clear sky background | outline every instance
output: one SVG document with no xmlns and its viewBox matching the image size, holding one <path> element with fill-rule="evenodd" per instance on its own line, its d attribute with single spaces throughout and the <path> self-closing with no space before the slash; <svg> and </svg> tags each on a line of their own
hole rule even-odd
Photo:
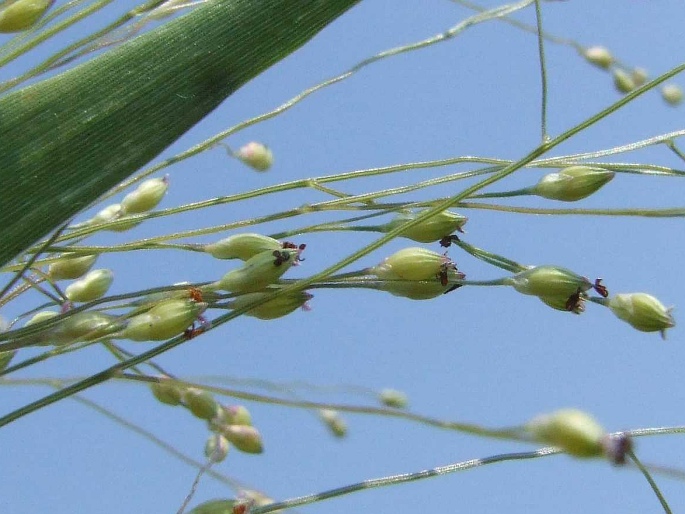
<svg viewBox="0 0 685 514">
<path fill-rule="evenodd" d="M 430 301 L 413 301 L 374 291 L 316 290 L 310 312 L 299 311 L 276 321 L 239 318 L 156 359 L 162 366 L 186 378 L 223 375 L 234 388 L 276 395 L 253 380 L 286 385 L 299 382 L 323 388 L 293 387 L 297 397 L 321 401 L 376 405 L 369 395 L 325 392 L 331 386 L 402 389 L 409 397 L 411 411 L 443 419 L 497 427 L 521 424 L 537 414 L 573 406 L 594 414 L 609 431 L 685 424 L 685 390 L 682 379 L 685 349 L 681 327 L 670 330 L 666 339 L 636 331 L 600 306 L 590 304 L 581 317 L 555 311 L 508 288 L 465 288 Z M 495 20 L 472 28 L 449 42 L 375 63 L 346 81 L 319 92 L 282 115 L 237 134 L 226 142 L 234 148 L 255 139 L 271 146 L 276 162 L 269 173 L 255 173 L 217 148 L 169 169 L 171 187 L 160 209 L 289 181 L 379 166 L 461 156 L 519 159 L 540 144 L 540 75 L 536 37 Z M 0 429 L 0 511 L 10 513 L 176 513 L 197 472 L 136 434 L 76 402 L 67 399 Z M 266 449 L 259 457 L 234 451 L 215 469 L 279 500 L 362 481 L 502 453 L 530 450 L 536 446 L 472 437 L 396 419 L 346 414 L 349 436 L 339 441 L 307 410 L 247 403 Z M 561 455 L 530 461 L 497 464 L 444 477 L 360 493 L 302 508 L 302 513 L 387 512 L 569 513 L 660 512 L 658 501 L 639 472 Z M 526 264 L 556 264 L 593 278 L 602 277 L 611 292 L 649 292 L 675 308 L 676 321 L 685 302 L 683 219 L 536 216 L 467 209 L 467 242 Z M 161 156 L 170 156 L 238 122 L 270 110 L 302 91 L 381 51 L 440 33 L 473 13 L 448 0 L 365 0 L 295 53 L 242 88 Z M 543 3 L 545 30 L 585 45 L 605 44 L 621 62 L 646 68 L 653 77 L 683 62 L 685 51 L 682 29 L 685 7 L 681 1 L 574 0 Z M 546 43 L 550 133 L 553 137 L 620 99 L 609 74 L 588 64 L 569 46 Z M 83 394 L 200 460 L 207 429 L 183 409 L 163 406 L 143 386 L 110 382 Z M 104 254 L 97 264 L 115 271 L 112 294 L 184 281 L 214 280 L 237 264 L 193 252 L 147 252 Z M 602 150 L 684 128 L 685 108 L 668 107 L 654 90 L 554 150 L 550 156 Z M 92 242 L 112 244 L 255 217 L 330 198 L 323 193 L 303 190 L 150 221 L 126 233 L 96 236 Z M 508 205 L 603 208 L 684 207 L 683 179 L 620 174 L 599 193 L 574 205 L 526 198 L 503 200 Z M 342 232 L 292 237 L 307 246 L 305 263 L 287 273 L 289 278 L 308 277 L 379 237 L 371 233 Z M 98 346 L 46 362 L 12 378 L 85 376 L 112 364 L 112 357 Z M 640 438 L 635 449 L 644 462 L 685 469 L 685 441 L 682 436 Z M 472 168 L 465 165 L 403 173 L 339 184 L 343 192 L 358 193 L 399 186 Z M 0 396 L 0 412 L 5 413 L 50 392 L 49 387 L 4 387 Z M 615 161 L 685 167 L 665 146 L 615 157 Z M 505 275 L 452 247 L 449 253 L 469 279 L 489 279 Z M 685 510 L 685 483 L 654 475 L 675 513 Z M 284 220 L 256 227 L 262 234 L 288 230 L 336 217 L 320 215 Z M 523 170 L 490 188 L 491 192 L 534 184 L 545 170 Z M 223 484 L 205 476 L 191 505 L 213 498 L 234 496 Z M 416 244 L 398 238 L 349 269 L 373 266 L 395 250 Z M 401 197 L 407 201 L 454 195 L 465 186 L 455 183 Z M 35 304 L 14 302 L 1 315 L 12 318 Z M 96 19 L 130 8 L 135 2 L 119 0 Z M 147 351 L 149 343 L 123 343 L 130 351 Z M 535 22 L 530 8 L 516 19 Z M 34 63 L 50 49 L 42 47 L 30 59 Z M 191 240 L 208 243 L 230 233 Z M 2 69 L 3 80 L 19 68 Z"/>
</svg>

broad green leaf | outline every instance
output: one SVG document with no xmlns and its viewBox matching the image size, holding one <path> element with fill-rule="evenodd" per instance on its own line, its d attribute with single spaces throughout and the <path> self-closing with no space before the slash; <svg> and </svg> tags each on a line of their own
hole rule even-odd
<svg viewBox="0 0 685 514">
<path fill-rule="evenodd" d="M 68 71 L 0 98 L 0 265 L 5 263 L 148 162 L 221 103 L 226 97 L 264 70 L 297 49 L 360 0 L 209 0 L 186 15 Z"/>
</svg>

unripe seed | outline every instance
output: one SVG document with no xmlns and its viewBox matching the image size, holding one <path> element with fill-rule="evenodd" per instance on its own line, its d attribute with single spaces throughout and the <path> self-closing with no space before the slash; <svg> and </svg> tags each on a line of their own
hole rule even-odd
<svg viewBox="0 0 685 514">
<path fill-rule="evenodd" d="M 211 500 L 198 505 L 188 512 L 188 514 L 234 514 L 234 508 L 239 502 L 238 500 L 216 499 L 215 500 Z"/>
<path fill-rule="evenodd" d="M 419 242 L 426 243 L 438 241 L 444 237 L 451 234 L 456 231 L 463 232 L 462 227 L 469 220 L 464 216 L 447 210 L 439 213 L 427 220 L 403 231 L 399 236 Z M 405 213 L 398 216 L 384 227 L 384 233 L 392 230 L 404 224 L 409 221 L 416 219 L 417 214 Z"/>
<path fill-rule="evenodd" d="M 523 294 L 536 296 L 544 298 L 555 297 L 568 298 L 572 295 L 586 291 L 593 286 L 587 279 L 576 274 L 571 271 L 564 268 L 553 266 L 539 266 L 524 271 L 505 279 L 505 283 L 512 286 L 519 292 Z"/>
<path fill-rule="evenodd" d="M 536 441 L 558 447 L 573 456 L 586 458 L 603 456 L 604 450 L 603 441 L 606 435 L 605 430 L 589 415 L 579 410 L 573 409 L 562 409 L 547 415 L 542 415 L 535 418 L 526 425 L 526 429 Z"/>
<path fill-rule="evenodd" d="M 557 173 L 551 173 L 544 176 L 540 180 L 532 189 L 533 194 L 549 199 L 570 202 L 579 200 L 587 197 L 597 191 L 614 178 L 615 173 L 611 171 L 600 168 L 596 168 L 584 166 L 572 166 L 563 169 Z"/>
<path fill-rule="evenodd" d="M 169 185 L 168 176 L 161 178 L 155 178 L 144 181 L 132 192 L 126 195 L 121 203 L 122 210 L 127 214 L 143 213 L 149 211 L 158 205 L 166 193 Z"/>
<path fill-rule="evenodd" d="M 55 0 L 16 0 L 0 10 L 0 33 L 9 33 L 22 31 L 30 28 L 45 14 Z"/>
<path fill-rule="evenodd" d="M 116 220 L 121 218 L 124 214 L 123 208 L 120 203 L 115 203 L 107 206 L 102 209 L 92 218 L 88 221 L 88 225 L 96 225 Z"/>
<path fill-rule="evenodd" d="M 211 434 L 208 438 L 205 444 L 204 453 L 208 460 L 214 463 L 222 462 L 226 457 L 229 451 L 230 445 L 227 439 L 222 434 Z"/>
<path fill-rule="evenodd" d="M 236 155 L 239 159 L 252 168 L 257 171 L 263 172 L 268 170 L 273 165 L 273 155 L 271 150 L 266 146 L 257 142 L 251 142 L 239 149 Z"/>
<path fill-rule="evenodd" d="M 245 315 L 254 317 L 264 320 L 270 320 L 282 317 L 304 306 L 305 303 L 314 296 L 304 291 L 298 291 L 291 293 L 282 295 L 274 299 L 265 302 L 245 312 Z M 267 298 L 272 294 L 268 292 L 256 292 L 241 295 L 229 303 L 230 309 L 238 309 L 260 300 Z"/>
<path fill-rule="evenodd" d="M 413 280 L 437 280 L 437 277 L 446 264 L 450 262 L 448 258 L 443 255 L 427 249 L 416 247 L 411 247 L 400 250 L 384 260 L 382 263 L 372 269 L 372 273 L 380 278 L 392 280 L 396 279 Z"/>
<path fill-rule="evenodd" d="M 171 298 L 158 303 L 148 311 L 130 318 L 125 328 L 118 337 L 135 341 L 157 341 L 169 339 L 180 334 L 198 318 L 207 307 L 206 303 L 180 298 Z"/>
<path fill-rule="evenodd" d="M 126 213 L 121 204 L 117 203 L 108 206 L 99 211 L 94 217 L 86 221 L 83 225 L 88 226 L 94 226 L 126 218 Z M 125 223 L 123 222 L 113 226 L 107 227 L 105 230 L 117 232 L 122 232 L 130 229 L 142 223 L 142 220 L 132 220 Z"/>
<path fill-rule="evenodd" d="M 188 514 L 238 514 L 237 508 L 240 504 L 239 500 L 216 499 L 215 500 L 211 500 L 198 505 L 191 510 Z"/>
<path fill-rule="evenodd" d="M 296 249 L 287 249 L 262 252 L 250 258 L 239 268 L 226 273 L 218 282 L 214 283 L 211 287 L 236 293 L 242 293 L 258 291 L 277 281 L 288 269 L 298 261 L 300 251 Z"/>
<path fill-rule="evenodd" d="M 319 411 L 320 417 L 329 430 L 335 437 L 342 438 L 347 434 L 347 425 L 344 419 L 341 417 L 337 411 L 328 409 L 323 409 Z"/>
<path fill-rule="evenodd" d="M 66 254 L 48 266 L 48 275 L 52 280 L 75 279 L 80 277 L 86 273 L 94 264 L 97 259 L 98 255 L 88 255 Z"/>
<path fill-rule="evenodd" d="M 203 249 L 207 253 L 218 259 L 239 259 L 245 261 L 260 253 L 268 251 L 273 251 L 282 249 L 282 245 L 278 240 L 260 234 L 250 233 L 232 235 L 231 236 L 211 244 L 205 245 Z"/>
<path fill-rule="evenodd" d="M 179 406 L 182 402 L 184 388 L 173 381 L 162 377 L 159 382 L 155 382 L 150 385 L 151 391 L 157 400 L 162 403 L 173 406 Z"/>
<path fill-rule="evenodd" d="M 645 293 L 632 293 L 630 294 L 618 294 L 608 300 L 606 304 L 615 315 L 620 319 L 625 321 L 639 331 L 648 332 L 660 332 L 664 339 L 666 330 L 675 326 L 675 321 L 671 313 L 671 309 L 667 308 L 655 297 Z"/>
<path fill-rule="evenodd" d="M 669 104 L 673 106 L 679 105 L 683 99 L 683 91 L 678 85 L 674 84 L 668 84 L 663 86 L 661 93 L 664 100 Z"/>
<path fill-rule="evenodd" d="M 55 343 L 51 341 L 52 331 L 56 329 L 59 323 L 58 321 L 57 323 L 41 331 L 27 336 L 21 339 L 24 341 L 31 344 L 35 344 L 44 346 L 53 344 Z M 35 313 L 23 326 L 27 327 L 58 317 L 60 313 L 53 311 L 46 310 Z"/>
<path fill-rule="evenodd" d="M 453 281 L 464 279 L 464 275 L 452 269 L 446 270 L 445 279 L 448 283 L 444 285 L 441 281 L 435 278 L 428 280 L 415 281 L 411 280 L 386 280 L 379 288 L 388 292 L 395 296 L 407 298 L 414 300 L 424 300 L 436 298 L 446 293 L 450 288 L 454 288 Z"/>
<path fill-rule="evenodd" d="M 623 70 L 619 69 L 613 69 L 613 75 L 614 85 L 617 90 L 621 93 L 628 93 L 635 89 L 636 87 L 635 83 L 630 75 Z"/>
<path fill-rule="evenodd" d="M 631 77 L 636 87 L 639 87 L 645 84 L 649 79 L 648 73 L 645 69 L 641 68 L 636 68 L 631 71 Z"/>
<path fill-rule="evenodd" d="M 58 345 L 86 341 L 90 341 L 101 338 L 119 331 L 123 325 L 119 318 L 96 311 L 83 311 L 72 315 L 66 318 L 47 334 L 51 343 Z"/>
<path fill-rule="evenodd" d="M 221 432 L 226 438 L 231 443 L 239 450 L 246 453 L 258 454 L 263 452 L 263 445 L 261 437 L 257 429 L 251 426 L 241 425 L 227 425 L 222 428 Z"/>
<path fill-rule="evenodd" d="M 59 315 L 59 313 L 54 311 L 40 311 L 33 315 L 25 324 L 26 327 L 42 322 L 55 317 Z"/>
<path fill-rule="evenodd" d="M 65 296 L 73 302 L 88 302 L 100 298 L 106 294 L 113 281 L 113 274 L 111 270 L 105 269 L 98 269 L 90 272 L 79 280 L 69 285 L 65 290 Z"/>
<path fill-rule="evenodd" d="M 584 50 L 582 54 L 585 59 L 589 62 L 601 68 L 606 69 L 610 67 L 614 60 L 612 55 L 609 50 L 604 47 L 600 46 L 594 46 Z"/>
<path fill-rule="evenodd" d="M 406 408 L 408 404 L 408 400 L 406 394 L 400 391 L 392 389 L 384 389 L 379 393 L 379 398 L 382 404 L 386 406 L 401 409 Z"/>
<path fill-rule="evenodd" d="M 215 417 L 218 409 L 218 404 L 211 394 L 200 389 L 194 388 L 187 388 L 183 394 L 183 401 L 186 406 L 192 413 L 192 414 L 201 419 L 210 420 Z"/>
<path fill-rule="evenodd" d="M 581 292 L 571 297 L 571 295 L 567 296 L 540 296 L 539 299 L 548 306 L 556 310 L 578 314 L 582 313 L 585 309 L 584 302 L 587 296 Z"/>
<path fill-rule="evenodd" d="M 252 426 L 251 414 L 247 408 L 241 405 L 227 406 L 223 405 L 219 405 L 219 407 L 216 418 L 212 422 L 216 425 L 241 425 Z"/>
</svg>

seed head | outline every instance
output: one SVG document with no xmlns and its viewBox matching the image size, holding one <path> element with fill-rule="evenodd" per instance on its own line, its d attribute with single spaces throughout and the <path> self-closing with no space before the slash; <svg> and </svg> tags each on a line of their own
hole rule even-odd
<svg viewBox="0 0 685 514">
<path fill-rule="evenodd" d="M 668 84 L 663 86 L 661 93 L 663 98 L 669 105 L 676 106 L 682 102 L 683 98 L 683 91 L 678 85 L 674 84 Z"/>
<path fill-rule="evenodd" d="M 452 262 L 442 254 L 433 251 L 418 247 L 411 247 L 400 250 L 387 258 L 377 266 L 373 268 L 372 273 L 380 278 L 392 280 L 400 279 L 409 280 L 436 280 L 445 265 Z"/>
<path fill-rule="evenodd" d="M 219 405 L 219 408 L 217 412 L 217 416 L 211 421 L 215 425 L 241 425 L 252 426 L 251 414 L 247 408 L 241 405 L 227 406 L 223 405 Z"/>
<path fill-rule="evenodd" d="M 202 313 L 207 308 L 207 304 L 183 298 L 173 298 L 159 301 L 148 311 L 130 318 L 125 328 L 118 337 L 135 341 L 157 341 L 169 339 L 180 334 L 194 322 Z"/>
<path fill-rule="evenodd" d="M 151 391 L 157 400 L 162 403 L 173 406 L 179 406 L 182 402 L 184 388 L 172 380 L 165 378 L 161 378 L 159 382 L 155 382 L 150 385 Z"/>
<path fill-rule="evenodd" d="M 210 420 L 215 417 L 218 409 L 218 404 L 211 394 L 203 390 L 200 389 L 194 388 L 187 388 L 183 394 L 183 402 L 187 408 L 191 411 L 193 415 L 201 419 Z"/>
<path fill-rule="evenodd" d="M 601 168 L 596 168 L 584 166 L 573 166 L 562 169 L 559 173 L 551 173 L 544 176 L 533 188 L 533 194 L 549 199 L 570 202 L 579 200 L 585 198 L 598 190 L 614 178 L 615 173 Z"/>
<path fill-rule="evenodd" d="M 645 293 L 632 293 L 628 294 L 618 294 L 609 299 L 606 304 L 615 315 L 620 319 L 625 321 L 639 331 L 648 332 L 660 332 L 662 336 L 665 340 L 666 330 L 675 326 L 675 321 L 671 313 L 672 309 L 666 307 L 655 297 Z"/>
<path fill-rule="evenodd" d="M 564 268 L 553 266 L 538 266 L 524 271 L 506 279 L 506 283 L 512 286 L 519 292 L 523 294 L 537 296 L 541 298 L 563 298 L 568 299 L 573 295 L 586 291 L 594 286 L 586 278 L 578 275 Z"/>
<path fill-rule="evenodd" d="M 213 288 L 237 293 L 243 293 L 259 291 L 278 280 L 288 269 L 299 261 L 300 249 L 295 249 L 285 248 L 285 249 L 262 252 L 250 258 L 240 267 L 227 273 L 217 282 L 212 285 Z"/>
<path fill-rule="evenodd" d="M 400 391 L 392 389 L 384 389 L 379 393 L 379 398 L 382 404 L 386 406 L 401 409 L 406 408 L 408 404 L 408 400 L 406 394 Z"/>
<path fill-rule="evenodd" d="M 258 454 L 263 452 L 263 445 L 261 436 L 257 429 L 251 426 L 241 425 L 225 425 L 221 431 L 222 435 L 239 450 L 246 453 Z"/>
<path fill-rule="evenodd" d="M 561 409 L 550 414 L 540 415 L 529 422 L 526 426 L 528 433 L 538 442 L 558 447 L 573 456 L 586 458 L 602 456 L 604 452 L 603 442 L 606 433 L 602 426 L 592 417 L 584 412 L 574 409 Z"/>
<path fill-rule="evenodd" d="M 320 418 L 335 437 L 341 438 L 346 436 L 347 432 L 347 424 L 337 411 L 328 409 L 323 409 L 319 411 Z"/>
<path fill-rule="evenodd" d="M 48 266 L 48 275 L 52 280 L 75 279 L 84 275 L 94 264 L 97 259 L 98 255 L 88 255 L 66 254 L 59 259 Z"/>
<path fill-rule="evenodd" d="M 626 94 L 630 92 L 636 88 L 636 84 L 631 76 L 623 70 L 619 69 L 613 69 L 613 75 L 614 85 L 618 92 Z"/>
<path fill-rule="evenodd" d="M 271 150 L 266 146 L 261 143 L 255 142 L 251 142 L 240 148 L 236 154 L 239 159 L 252 168 L 257 171 L 263 172 L 269 170 L 273 163 L 273 155 Z"/>
<path fill-rule="evenodd" d="M 50 342 L 56 345 L 68 344 L 78 342 L 95 340 L 114 333 L 120 331 L 123 325 L 119 318 L 96 311 L 82 311 L 67 317 L 54 328 L 47 333 Z"/>
<path fill-rule="evenodd" d="M 400 236 L 419 242 L 428 243 L 438 241 L 456 231 L 463 232 L 462 227 L 469 219 L 464 216 L 447 210 L 439 213 L 427 220 L 411 227 L 402 232 Z M 384 227 L 386 232 L 394 229 L 416 218 L 418 214 L 410 213 L 404 213 L 399 215 Z"/>
<path fill-rule="evenodd" d="M 31 28 L 46 12 L 53 4 L 54 0 L 18 0 L 10 4 L 0 10 L 0 33 L 8 33 L 19 32 Z"/>
<path fill-rule="evenodd" d="M 113 281 L 114 276 L 111 270 L 107 269 L 98 269 L 89 272 L 84 277 L 69 285 L 65 290 L 65 295 L 71 302 L 88 302 L 100 298 L 106 294 Z"/>
<path fill-rule="evenodd" d="M 129 214 L 143 213 L 149 211 L 158 205 L 168 190 L 169 184 L 168 176 L 161 178 L 155 178 L 149 179 L 143 182 L 132 192 L 126 195 L 121 203 L 121 207 L 124 213 Z"/>
<path fill-rule="evenodd" d="M 278 250 L 282 249 L 282 244 L 277 240 L 270 237 L 254 233 L 245 233 L 243 234 L 237 234 L 220 240 L 215 243 L 205 245 L 203 249 L 207 253 L 218 259 L 239 259 L 245 261 L 262 252 Z"/>
<path fill-rule="evenodd" d="M 270 320 L 282 317 L 304 306 L 304 304 L 314 296 L 304 291 L 298 291 L 291 293 L 282 295 L 274 299 L 265 302 L 245 312 L 245 315 L 252 316 L 264 320 Z M 271 296 L 270 292 L 256 292 L 244 294 L 239 296 L 228 305 L 233 309 L 237 309 Z"/>
<path fill-rule="evenodd" d="M 631 77 L 636 87 L 639 87 L 645 84 L 649 80 L 649 76 L 646 70 L 642 68 L 634 68 L 631 72 Z"/>
<path fill-rule="evenodd" d="M 613 63 L 614 59 L 612 55 L 607 48 L 600 46 L 594 46 L 588 48 L 584 50 L 582 54 L 585 59 L 592 64 L 604 69 L 608 69 L 611 65 Z"/>
<path fill-rule="evenodd" d="M 208 460 L 214 463 L 222 462 L 226 457 L 229 451 L 230 445 L 227 439 L 222 434 L 211 434 L 208 438 L 205 444 L 204 453 Z"/>
</svg>

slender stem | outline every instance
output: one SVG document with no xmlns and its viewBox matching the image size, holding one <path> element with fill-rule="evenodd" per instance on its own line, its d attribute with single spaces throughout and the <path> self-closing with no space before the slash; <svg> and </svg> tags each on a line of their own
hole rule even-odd
<svg viewBox="0 0 685 514">
<path fill-rule="evenodd" d="M 59 238 L 60 234 L 67 228 L 67 223 L 59 228 L 43 243 L 39 246 L 37 250 L 25 263 L 21 265 L 18 272 L 14 276 L 3 288 L 0 292 L 0 299 L 2 299 L 5 295 L 17 282 L 32 265 L 43 251 Z"/>
<path fill-rule="evenodd" d="M 549 138 L 547 131 L 547 123 L 548 87 L 545 57 L 542 18 L 542 9 L 540 0 L 536 0 L 535 5 L 537 29 L 537 35 L 539 58 L 541 81 L 541 139 L 544 144 Z"/>
<path fill-rule="evenodd" d="M 78 57 L 80 54 L 73 55 L 65 59 L 63 59 L 79 48 L 98 39 L 120 27 L 143 12 L 152 8 L 165 2 L 167 0 L 152 0 L 131 10 L 104 28 L 85 37 L 57 52 L 24 74 L 8 80 L 0 84 L 0 93 L 8 90 L 23 82 L 39 75 L 51 69 L 58 67 L 67 63 Z"/>
<path fill-rule="evenodd" d="M 1 58 L 0 59 L 0 67 L 1 67 L 14 60 L 23 54 L 55 35 L 85 18 L 109 4 L 113 0 L 100 0 L 95 3 L 85 8 L 81 11 L 44 31 L 36 35 L 33 39 Z"/>
<path fill-rule="evenodd" d="M 480 249 L 461 240 L 452 242 L 456 245 L 473 256 L 486 262 L 512 273 L 517 273 L 525 270 L 526 267 L 514 261 L 493 253 Z"/>
<path fill-rule="evenodd" d="M 627 453 L 631 459 L 642 473 L 648 482 L 650 486 L 660 502 L 665 513 L 668 514 L 673 514 L 665 498 L 661 492 L 658 486 L 647 469 L 640 461 L 635 454 L 633 450 L 628 450 Z"/>
<path fill-rule="evenodd" d="M 440 34 L 414 43 L 393 48 L 379 53 L 361 61 L 343 73 L 309 88 L 300 93 L 273 110 L 242 122 L 202 142 L 143 171 L 135 177 L 123 182 L 104 197 L 104 199 L 119 192 L 136 182 L 166 167 L 196 155 L 216 145 L 228 137 L 255 124 L 268 120 L 288 110 L 311 94 L 349 78 L 368 66 L 380 60 L 431 46 L 439 43 L 448 41 L 455 37 L 468 28 L 480 23 L 500 18 L 529 6 L 535 0 L 524 0 L 518 3 L 495 8 L 470 17 Z"/>
<path fill-rule="evenodd" d="M 685 161 L 685 155 L 677 146 L 673 140 L 669 140 L 665 142 L 666 146 L 676 154 L 681 160 Z"/>
<path fill-rule="evenodd" d="M 318 402 L 280 398 L 266 395 L 220 387 L 206 385 L 180 380 L 176 380 L 181 387 L 195 387 L 219 395 L 273 405 L 277 405 L 311 410 L 330 409 L 342 412 L 390 417 L 407 420 L 438 428 L 471 434 L 478 436 L 508 440 L 529 442 L 527 438 L 521 435 L 520 429 L 502 428 L 489 428 L 469 423 L 448 421 L 400 410 L 387 408 Z M 156 383 L 161 380 L 157 377 L 133 375 L 129 373 L 122 373 L 117 378 L 136 382 L 151 383 Z"/>
<path fill-rule="evenodd" d="M 101 414 L 107 418 L 129 430 L 141 436 L 175 458 L 188 465 L 198 470 L 203 468 L 204 464 L 181 452 L 171 445 L 162 440 L 152 433 L 132 422 L 97 403 L 80 395 L 74 395 L 71 399 Z M 242 488 L 239 482 L 211 469 L 207 469 L 205 473 L 214 479 L 219 481 L 236 491 Z"/>
<path fill-rule="evenodd" d="M 488 210 L 511 213 L 531 214 L 564 215 L 586 215 L 595 216 L 599 215 L 616 216 L 628 216 L 660 218 L 665 217 L 681 217 L 685 216 L 685 208 L 647 209 L 605 209 L 561 208 L 556 209 L 552 208 L 535 208 L 494 205 L 481 203 L 465 202 L 460 202 L 456 206 L 463 209 L 469 209 Z"/>
<path fill-rule="evenodd" d="M 473 198 L 479 199 L 486 198 L 500 198 L 521 196 L 528 195 L 532 194 L 530 187 L 509 191 L 484 193 L 474 194 L 468 198 L 474 199 Z"/>
<path fill-rule="evenodd" d="M 250 508 L 250 514 L 264 514 L 282 509 L 286 509 L 314 503 L 365 490 L 381 487 L 396 485 L 439 476 L 500 462 L 526 460 L 550 456 L 561 452 L 555 448 L 542 448 L 537 451 L 502 454 L 483 458 L 479 458 L 416 472 L 371 479 L 322 492 L 299 497 L 259 507 Z"/>
</svg>

